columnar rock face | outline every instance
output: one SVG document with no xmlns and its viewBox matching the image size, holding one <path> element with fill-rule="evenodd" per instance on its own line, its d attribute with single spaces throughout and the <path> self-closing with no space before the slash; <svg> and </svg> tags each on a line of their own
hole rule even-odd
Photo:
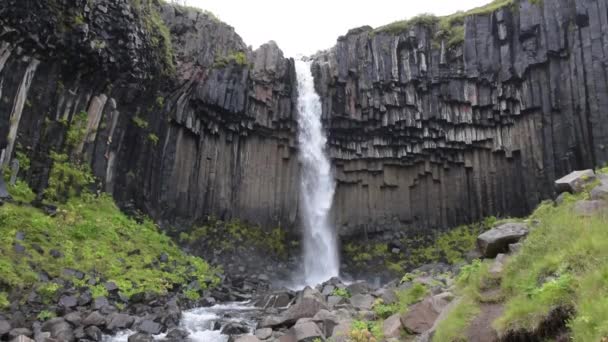
<svg viewBox="0 0 608 342">
<path fill-rule="evenodd" d="M 296 85 L 294 65 L 272 41 L 254 51 L 247 47 L 233 29 L 207 13 L 149 0 L 7 0 L 0 2 L 0 163 L 7 167 L 19 151 L 32 161 L 25 177 L 41 196 L 47 184 L 55 152 L 67 154 L 73 161 L 83 161 L 100 181 L 99 190 L 110 192 L 121 204 L 131 203 L 156 219 L 189 224 L 211 215 L 224 219 L 235 217 L 266 226 L 298 227 L 299 168 L 296 156 Z M 553 191 L 552 181 L 575 169 L 590 168 L 608 161 L 608 66 L 607 0 L 560 0 L 528 2 L 524 0 L 513 6 L 464 19 L 465 42 L 455 44 L 439 39 L 438 25 L 416 25 L 404 31 L 375 31 L 367 27 L 352 30 L 332 49 L 314 56 L 313 70 L 320 95 L 338 182 L 332 218 L 343 235 L 398 230 L 404 234 L 410 229 L 445 228 L 491 215 L 524 215 Z"/>
<path fill-rule="evenodd" d="M 551 196 L 553 189 L 551 182 L 572 170 L 592 167 L 608 161 L 608 51 L 607 0 L 559 0 L 532 2 L 524 0 L 493 12 L 469 16 L 464 19 L 465 42 L 449 45 L 447 40 L 441 38 L 440 25 L 417 24 L 406 30 L 376 30 L 366 27 L 353 30 L 338 39 L 336 47 L 315 56 L 314 71 L 317 89 L 322 98 L 325 122 L 328 128 L 331 156 L 335 162 L 338 184 L 334 208 L 334 219 L 343 234 L 413 228 L 447 227 L 493 215 L 524 215 L 542 199 Z"/>
<path fill-rule="evenodd" d="M 155 218 L 192 223 L 211 215 L 222 218 L 236 217 L 269 226 L 293 226 L 297 216 L 298 166 L 295 156 L 295 73 L 293 60 L 287 59 L 272 41 L 252 52 L 231 28 L 208 13 L 152 1 L 68 0 L 38 1 L 7 0 L 0 4 L 0 145 L 2 164 L 7 165 L 18 150 L 28 156 L 33 163 L 25 178 L 41 193 L 46 186 L 52 161 L 50 152 L 67 153 L 75 160 L 83 160 L 101 181 L 101 189 L 111 193 L 122 203 L 131 202 Z M 77 126 L 80 112 L 85 112 L 85 121 L 75 143 L 69 141 L 68 132 Z"/>
</svg>

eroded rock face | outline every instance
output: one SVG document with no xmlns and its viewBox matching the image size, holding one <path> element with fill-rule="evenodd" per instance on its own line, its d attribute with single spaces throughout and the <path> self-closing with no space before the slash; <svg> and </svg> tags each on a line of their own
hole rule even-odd
<svg viewBox="0 0 608 342">
<path fill-rule="evenodd" d="M 507 7 L 492 13 L 466 17 L 464 42 L 450 47 L 438 37 L 437 29 L 418 25 L 400 33 L 374 32 L 370 27 L 353 30 L 339 39 L 335 47 L 315 56 L 314 72 L 317 89 L 322 98 L 325 123 L 329 129 L 328 138 L 338 180 L 333 216 L 343 235 L 385 231 L 390 229 L 448 227 L 494 214 L 521 216 L 530 212 L 541 199 L 550 197 L 554 189 L 552 181 L 572 171 L 588 168 L 608 160 L 608 122 L 602 118 L 607 109 L 605 79 L 606 66 L 595 61 L 607 57 L 593 46 L 608 35 L 600 14 L 607 6 L 607 1 L 561 0 L 531 3 L 524 0 L 516 2 L 516 8 Z"/>
</svg>

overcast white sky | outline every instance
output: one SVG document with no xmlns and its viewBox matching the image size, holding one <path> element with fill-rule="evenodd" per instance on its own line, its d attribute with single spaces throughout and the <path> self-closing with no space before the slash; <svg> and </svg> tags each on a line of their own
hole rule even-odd
<svg viewBox="0 0 608 342">
<path fill-rule="evenodd" d="M 465 10 L 485 4 L 492 0 L 332 0 L 186 0 L 188 5 L 199 7 L 213 12 L 223 21 L 234 27 L 247 44 L 255 48 L 270 40 L 275 40 L 287 56 L 306 55 L 328 48 L 334 45 L 338 36 L 345 34 L 348 29 L 365 25 L 376 27 L 398 20 L 409 18 L 421 13 L 433 13 L 437 15 L 445 15 L 461 10 Z"/>
</svg>

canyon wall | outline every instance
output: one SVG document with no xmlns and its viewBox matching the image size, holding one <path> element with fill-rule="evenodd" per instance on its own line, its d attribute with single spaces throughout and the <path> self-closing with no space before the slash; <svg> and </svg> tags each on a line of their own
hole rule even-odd
<svg viewBox="0 0 608 342">
<path fill-rule="evenodd" d="M 232 29 L 209 13 L 150 0 L 4 0 L 0 6 L 0 163 L 7 167 L 19 152 L 32 162 L 29 169 L 21 174 L 42 198 L 58 154 L 66 154 L 73 162 L 89 166 L 99 181 L 97 190 L 111 193 L 125 209 L 136 208 L 167 224 L 186 226 L 212 215 L 220 219 L 237 218 L 268 227 L 298 227 L 299 167 L 297 158 L 296 85 L 294 65 L 272 41 L 252 51 Z M 504 8 L 466 16 L 452 29 L 464 31 L 464 40 L 447 39 L 438 21 L 419 22 L 401 29 L 360 27 L 339 38 L 335 47 L 314 56 L 313 73 L 323 104 L 323 116 L 338 183 L 332 216 L 342 235 L 388 232 L 389 236 L 452 226 L 492 215 L 524 215 L 553 192 L 552 181 L 574 169 L 593 167 L 608 162 L 608 82 L 608 9 L 607 0 L 525 0 Z"/>
<path fill-rule="evenodd" d="M 521 216 L 527 214 L 542 200 L 553 196 L 553 180 L 575 169 L 588 168 L 608 162 L 608 2 L 604 0 L 558 0 L 532 1 L 523 0 L 496 10 L 478 10 L 476 15 L 463 16 L 464 39 L 458 42 L 459 23 L 450 28 L 448 19 L 416 18 L 408 24 L 398 23 L 374 30 L 370 27 L 357 28 L 340 38 L 334 48 L 316 55 L 314 69 L 317 89 L 323 99 L 324 121 L 329 130 L 330 150 L 338 181 L 334 209 L 334 220 L 344 234 L 450 227 L 490 216 Z"/>
<path fill-rule="evenodd" d="M 297 215 L 298 167 L 295 155 L 295 73 L 293 60 L 286 58 L 272 41 L 252 52 L 230 26 L 203 11 L 150 1 L 116 0 L 57 0 L 41 1 L 7 0 L 0 4 L 0 145 L 3 165 L 7 166 L 18 151 L 31 159 L 31 168 L 21 175 L 42 195 L 53 163 L 51 152 L 68 154 L 71 161 L 88 165 L 99 180 L 99 189 L 111 193 L 126 208 L 136 207 L 156 219 L 188 224 L 203 220 L 209 215 L 224 219 L 235 217 L 267 226 L 293 226 Z M 70 142 L 70 131 L 79 141 Z"/>
</svg>

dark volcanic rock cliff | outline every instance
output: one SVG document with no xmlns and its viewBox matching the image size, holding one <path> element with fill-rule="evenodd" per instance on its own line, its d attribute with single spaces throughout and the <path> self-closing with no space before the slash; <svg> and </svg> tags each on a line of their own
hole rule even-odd
<svg viewBox="0 0 608 342">
<path fill-rule="evenodd" d="M 588 168 L 608 161 L 608 2 L 604 0 L 546 0 L 538 2 L 521 1 L 498 10 L 463 17 L 465 40 L 450 44 L 441 34 L 441 20 L 425 20 L 400 30 L 397 26 L 374 30 L 368 27 L 353 30 L 339 39 L 335 47 L 316 56 L 314 69 L 318 91 L 322 97 L 325 123 L 328 127 L 331 154 L 336 166 L 338 184 L 334 208 L 335 222 L 340 225 L 343 234 L 410 228 L 448 227 L 493 215 L 525 215 L 540 201 L 553 195 L 552 181 L 574 169 Z"/>
<path fill-rule="evenodd" d="M 251 51 L 233 29 L 207 13 L 149 0 L 4 0 L 0 5 L 0 162 L 6 167 L 18 152 L 25 154 L 33 164 L 24 176 L 40 195 L 47 185 L 54 150 L 90 166 L 102 190 L 112 193 L 123 206 L 131 203 L 157 219 L 191 223 L 211 215 L 220 218 L 234 217 L 268 226 L 292 227 L 297 223 L 299 190 L 295 116 L 297 92 L 293 60 L 285 58 L 274 42 Z M 608 92 L 607 88 L 608 14 L 607 0 L 547 0 L 527 2 L 463 18 L 464 41 L 445 39 L 436 23 L 414 25 L 405 30 L 355 29 L 339 39 L 335 48 L 315 56 L 313 70 L 322 100 L 338 185 L 332 215 L 342 234 L 435 228 L 444 228 L 490 215 L 525 215 L 542 199 L 552 195 L 552 180 L 572 170 L 608 162 Z"/>
<path fill-rule="evenodd" d="M 39 193 L 45 188 L 51 164 L 50 151 L 67 151 L 75 160 L 84 160 L 101 182 L 101 189 L 110 192 L 123 204 L 131 202 L 157 219 L 181 219 L 190 223 L 210 215 L 222 218 L 235 217 L 266 225 L 293 225 L 297 215 L 298 169 L 294 151 L 295 122 L 294 109 L 294 66 L 272 42 L 252 52 L 233 29 L 206 12 L 151 1 L 111 0 L 58 0 L 40 1 L 7 0 L 0 3 L 0 138 L 4 166 L 8 164 L 18 149 L 33 161 L 26 177 Z M 86 128 L 76 146 L 68 146 L 67 136 L 81 112 L 86 112 Z"/>
</svg>

